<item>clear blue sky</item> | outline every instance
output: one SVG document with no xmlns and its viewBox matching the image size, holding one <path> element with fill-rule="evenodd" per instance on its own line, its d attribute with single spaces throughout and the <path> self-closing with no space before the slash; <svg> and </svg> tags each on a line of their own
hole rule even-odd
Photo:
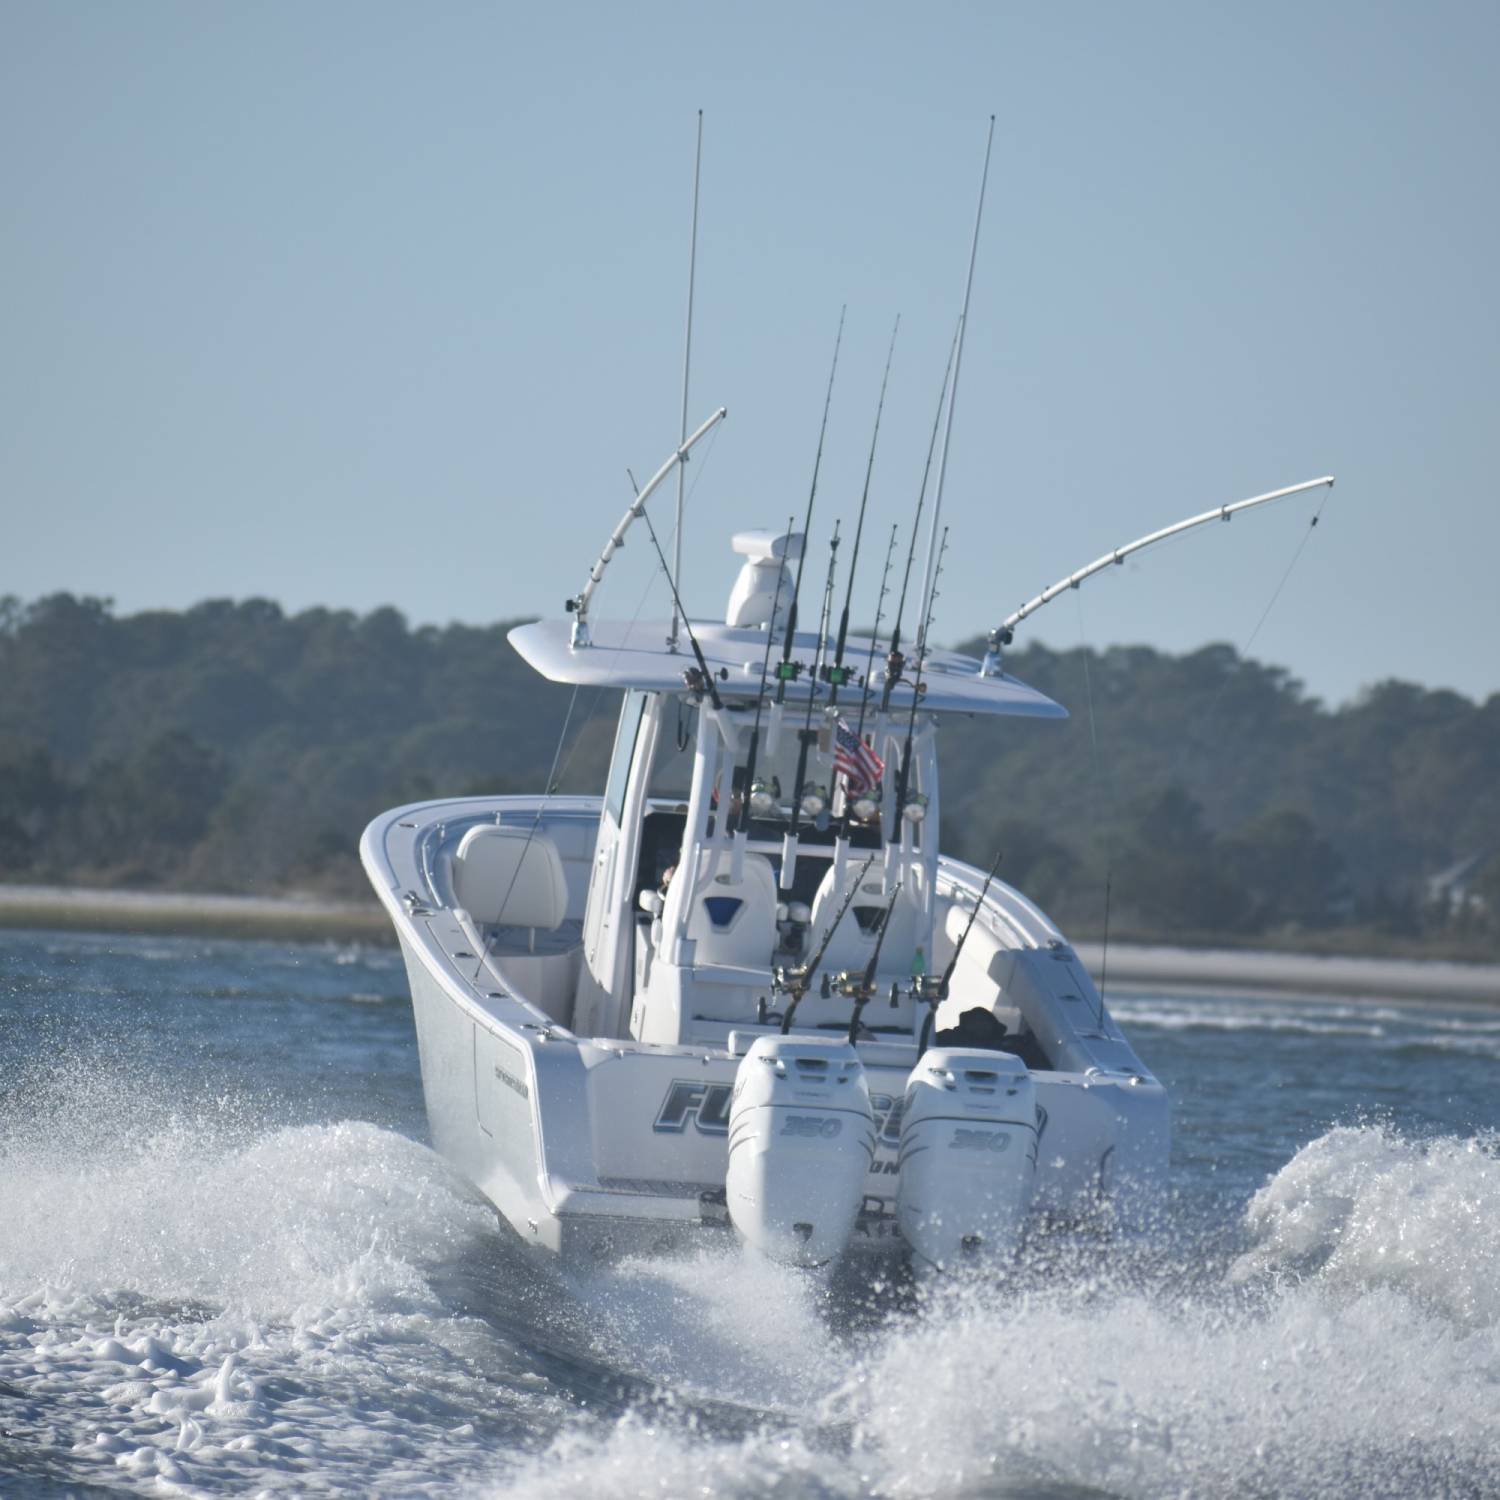
<svg viewBox="0 0 1500 1500">
<path fill-rule="evenodd" d="M 0 10 L 0 505 L 0 593 L 106 593 L 124 610 L 263 594 L 289 607 L 396 605 L 418 622 L 558 612 L 629 499 L 623 470 L 651 471 L 676 441 L 694 111 L 707 111 L 692 420 L 724 402 L 731 414 L 695 479 L 687 532 L 689 609 L 719 612 L 735 572 L 728 534 L 803 508 L 839 305 L 850 314 L 814 533 L 854 518 L 890 319 L 903 314 L 856 613 L 868 620 L 885 529 L 910 513 L 962 281 L 987 115 L 999 122 L 945 510 L 955 533 L 934 633 L 954 642 L 1105 548 L 1192 511 L 1325 473 L 1340 477 L 1323 520 L 1254 648 L 1334 702 L 1387 675 L 1488 695 L 1500 688 L 1495 419 L 1500 406 L 1500 201 L 1495 190 L 1500 6 L 1490 4 L 660 5 L 9 3 Z M 1042 612 L 1023 639 L 1184 647 L 1248 637 L 1305 527 L 1310 507 L 1293 501 L 1142 560 Z M 632 614 L 650 577 L 645 545 L 627 549 L 595 612 Z"/>
</svg>

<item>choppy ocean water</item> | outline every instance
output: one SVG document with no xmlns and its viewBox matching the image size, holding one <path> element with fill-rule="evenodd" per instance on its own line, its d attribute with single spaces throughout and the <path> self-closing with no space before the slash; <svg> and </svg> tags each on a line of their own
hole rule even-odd
<svg viewBox="0 0 1500 1500">
<path fill-rule="evenodd" d="M 1111 1008 L 1175 1098 L 1177 1200 L 1156 1242 L 1127 1253 L 1077 1245 L 1041 1246 L 1007 1287 L 953 1292 L 918 1308 L 904 1292 L 753 1265 L 731 1248 L 566 1277 L 537 1263 L 498 1228 L 492 1214 L 425 1148 L 414 1036 L 398 957 L 385 951 L 244 943 L 0 933 L 0 1495 L 743 1496 L 1494 1496 L 1500 1493 L 1500 1014 L 1439 1007 L 1120 996 Z"/>
</svg>

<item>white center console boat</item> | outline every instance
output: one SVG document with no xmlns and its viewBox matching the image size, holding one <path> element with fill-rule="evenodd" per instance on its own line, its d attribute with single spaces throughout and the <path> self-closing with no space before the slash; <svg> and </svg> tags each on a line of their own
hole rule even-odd
<svg viewBox="0 0 1500 1500">
<path fill-rule="evenodd" d="M 745 561 L 723 623 L 693 623 L 675 650 L 666 623 L 592 624 L 586 604 L 630 513 L 569 620 L 522 625 L 509 638 L 528 663 L 552 681 L 624 690 L 604 796 L 506 796 L 421 803 L 376 818 L 362 840 L 363 863 L 396 928 L 409 972 L 432 1141 L 528 1242 L 569 1257 L 677 1247 L 730 1231 L 774 1259 L 816 1265 L 846 1252 L 909 1253 L 920 1268 L 1001 1267 L 1036 1219 L 1140 1225 L 1164 1193 L 1169 1149 L 1169 1102 L 1121 1033 L 1065 937 L 1024 895 L 939 851 L 939 734 L 947 715 L 1062 718 L 1064 709 L 989 663 L 942 651 L 882 655 L 873 641 L 787 628 L 801 534 L 743 533 L 734 540 Z"/>
</svg>

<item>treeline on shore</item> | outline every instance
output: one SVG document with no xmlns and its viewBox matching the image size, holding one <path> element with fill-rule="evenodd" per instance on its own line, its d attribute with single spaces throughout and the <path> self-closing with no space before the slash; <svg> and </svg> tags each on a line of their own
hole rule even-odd
<svg viewBox="0 0 1500 1500">
<path fill-rule="evenodd" d="M 509 624 L 411 628 L 397 610 L 285 612 L 270 600 L 209 601 L 188 610 L 116 615 L 108 600 L 58 594 L 29 603 L 0 598 L 0 871 L 7 881 L 232 892 L 362 894 L 355 845 L 368 818 L 397 802 L 474 792 L 541 789 L 571 707 L 558 783 L 566 790 L 598 790 L 603 780 L 618 694 L 556 687 L 531 673 L 504 640 Z M 1070 707 L 1069 721 L 961 720 L 944 732 L 943 847 L 985 866 L 999 850 L 1002 874 L 1080 935 L 1110 926 L 1117 935 L 1181 940 L 1363 942 L 1483 955 L 1500 949 L 1500 693 L 1479 705 L 1458 694 L 1388 680 L 1335 710 L 1309 697 L 1287 673 L 1217 645 L 1175 658 L 1141 646 L 1057 653 L 1036 644 L 1010 654 L 1007 669 Z"/>
</svg>

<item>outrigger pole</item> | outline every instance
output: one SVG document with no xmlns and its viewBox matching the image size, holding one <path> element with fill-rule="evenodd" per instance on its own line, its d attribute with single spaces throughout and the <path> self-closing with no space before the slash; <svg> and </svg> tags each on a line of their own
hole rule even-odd
<svg viewBox="0 0 1500 1500">
<path fill-rule="evenodd" d="M 679 611 L 676 599 L 681 583 L 681 565 L 685 496 L 685 455 L 688 417 L 689 387 L 695 287 L 696 251 L 703 128 L 703 112 L 700 108 L 697 119 L 697 142 L 695 159 L 690 257 L 683 374 L 680 441 L 684 455 L 678 474 L 673 566 L 671 576 L 674 588 L 673 614 L 667 643 L 669 650 L 676 652 L 679 640 Z"/>
<path fill-rule="evenodd" d="M 588 609 L 593 595 L 610 561 L 623 544 L 625 534 L 634 520 L 643 514 L 645 502 L 673 470 L 674 466 L 684 463 L 692 447 L 727 415 L 727 408 L 720 407 L 697 430 L 687 437 L 640 491 L 611 535 L 589 575 L 588 581 L 579 595 L 565 601 L 565 609 L 574 616 L 570 643 L 573 650 L 589 646 Z M 673 580 L 674 604 L 676 595 L 676 586 Z"/>
<path fill-rule="evenodd" d="M 1132 554 L 1212 520 L 1229 521 L 1236 513 L 1321 487 L 1333 487 L 1335 476 L 1325 476 L 1212 509 L 1153 532 L 1109 552 L 1082 568 L 1053 584 L 1009 615 L 991 632 L 979 676 L 995 676 L 1002 668 L 1002 649 L 1012 642 L 1014 627 L 1064 591 L 1079 588 L 1084 581 L 1111 565 L 1120 565 Z"/>
<path fill-rule="evenodd" d="M 927 596 L 934 585 L 941 509 L 961 368 L 964 338 L 966 332 L 993 138 L 995 118 L 992 114 L 990 118 L 986 150 L 976 213 L 963 306 L 954 358 L 953 376 L 949 393 L 943 440 L 930 523 L 927 553 L 924 570 L 923 615 L 927 613 Z"/>
</svg>

